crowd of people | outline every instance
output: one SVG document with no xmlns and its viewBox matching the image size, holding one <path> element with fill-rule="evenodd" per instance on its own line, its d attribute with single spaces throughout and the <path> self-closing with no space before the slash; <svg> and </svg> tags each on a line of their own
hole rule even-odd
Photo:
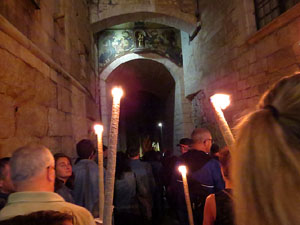
<svg viewBox="0 0 300 225">
<path fill-rule="evenodd" d="M 221 148 L 214 144 L 210 130 L 203 128 L 195 128 L 190 138 L 182 138 L 179 143 L 180 157 L 167 152 L 163 154 L 154 150 L 146 151 L 141 158 L 139 146 L 130 146 L 126 151 L 117 153 L 114 195 L 113 225 L 158 225 L 162 223 L 167 209 L 174 213 L 180 225 L 189 225 L 188 215 L 181 176 L 177 169 L 179 165 L 185 164 L 188 169 L 187 177 L 191 202 L 195 225 L 294 225 L 300 223 L 300 152 L 298 147 L 300 143 L 300 73 L 282 79 L 263 95 L 256 110 L 244 117 L 236 128 L 236 143 L 232 146 Z M 31 224 L 70 225 L 95 225 L 94 218 L 99 216 L 98 171 L 96 148 L 91 140 L 85 139 L 77 143 L 76 148 L 78 157 L 73 165 L 71 158 L 63 153 L 52 154 L 50 150 L 40 145 L 28 145 L 14 151 L 11 158 L 0 158 L 0 225 Z M 106 162 L 107 147 L 104 145 L 104 162 Z M 104 163 L 104 177 L 107 164 Z"/>
</svg>

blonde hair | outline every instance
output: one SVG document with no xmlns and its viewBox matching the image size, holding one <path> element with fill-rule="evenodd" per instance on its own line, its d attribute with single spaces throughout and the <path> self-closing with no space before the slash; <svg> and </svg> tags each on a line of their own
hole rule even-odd
<svg viewBox="0 0 300 225">
<path fill-rule="evenodd" d="M 300 73 L 292 76 L 283 78 L 264 94 L 259 103 L 257 110 L 244 117 L 237 127 L 237 137 L 234 151 L 233 152 L 233 173 L 236 225 L 291 225 L 300 224 Z"/>
</svg>

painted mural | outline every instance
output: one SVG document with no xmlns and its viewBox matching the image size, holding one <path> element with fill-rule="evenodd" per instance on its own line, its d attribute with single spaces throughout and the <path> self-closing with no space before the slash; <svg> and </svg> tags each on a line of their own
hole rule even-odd
<svg viewBox="0 0 300 225">
<path fill-rule="evenodd" d="M 171 28 L 166 28 L 162 29 L 140 29 L 112 30 L 106 30 L 99 34 L 98 38 L 99 60 L 99 68 L 101 69 L 111 62 L 115 59 L 125 54 L 134 52 L 138 53 L 149 52 L 154 52 L 168 58 L 178 65 L 182 67 L 182 57 L 181 44 L 180 33 L 178 30 Z"/>
</svg>

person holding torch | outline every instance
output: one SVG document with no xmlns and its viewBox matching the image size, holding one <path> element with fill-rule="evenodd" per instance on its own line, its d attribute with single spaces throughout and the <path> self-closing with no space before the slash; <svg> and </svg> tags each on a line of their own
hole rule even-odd
<svg viewBox="0 0 300 225">
<path fill-rule="evenodd" d="M 225 188 L 225 184 L 222 177 L 220 166 L 218 161 L 214 159 L 208 154 L 210 150 L 212 143 L 212 138 L 211 134 L 208 129 L 202 128 L 196 128 L 192 133 L 191 138 L 193 142 L 191 150 L 181 156 L 181 164 L 185 164 L 189 172 L 187 175 L 187 179 L 189 188 L 191 203 L 193 207 L 194 221 L 195 225 L 202 225 L 204 204 L 206 197 L 210 194 L 215 193 Z M 181 195 L 181 201 L 177 201 L 177 210 L 181 224 L 187 224 L 188 219 L 187 210 L 185 206 L 184 199 L 183 195 Z"/>
</svg>

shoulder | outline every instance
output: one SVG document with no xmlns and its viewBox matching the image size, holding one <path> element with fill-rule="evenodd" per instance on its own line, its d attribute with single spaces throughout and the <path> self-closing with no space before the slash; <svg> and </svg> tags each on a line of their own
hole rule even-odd
<svg viewBox="0 0 300 225">
<path fill-rule="evenodd" d="M 90 212 L 86 209 L 85 208 L 71 203 L 65 202 L 64 203 L 61 209 L 59 210 L 67 213 L 71 213 L 74 217 L 74 225 L 93 225 L 95 224 L 94 219 Z"/>
<path fill-rule="evenodd" d="M 211 158 L 208 162 L 209 165 L 213 167 L 220 168 L 220 162 L 217 160 L 213 158 Z"/>
</svg>

